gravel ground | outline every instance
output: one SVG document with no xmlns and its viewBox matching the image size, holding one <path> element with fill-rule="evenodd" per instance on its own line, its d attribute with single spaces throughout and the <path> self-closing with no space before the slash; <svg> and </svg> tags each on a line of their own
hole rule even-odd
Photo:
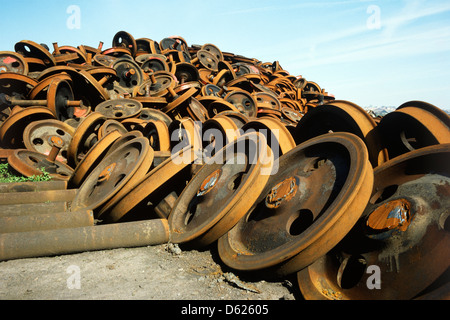
<svg viewBox="0 0 450 320">
<path fill-rule="evenodd" d="M 295 277 L 274 281 L 261 278 L 257 273 L 240 274 L 227 268 L 220 260 L 214 246 L 201 251 L 180 249 L 177 245 L 164 244 L 149 247 L 127 248 L 86 252 L 49 257 L 19 259 L 0 262 L 0 300 L 7 300 L 295 300 L 302 299 Z"/>
</svg>

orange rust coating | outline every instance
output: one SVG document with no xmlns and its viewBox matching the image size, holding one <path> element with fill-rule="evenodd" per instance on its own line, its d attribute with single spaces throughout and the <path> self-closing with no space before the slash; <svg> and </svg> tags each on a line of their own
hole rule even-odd
<svg viewBox="0 0 450 320">
<path fill-rule="evenodd" d="M 379 231 L 390 230 L 396 228 L 401 231 L 405 231 L 408 227 L 411 221 L 410 207 L 411 207 L 410 203 L 404 199 L 398 199 L 389 202 L 379 207 L 374 211 L 370 214 L 367 220 L 367 226 L 374 230 Z"/>
</svg>

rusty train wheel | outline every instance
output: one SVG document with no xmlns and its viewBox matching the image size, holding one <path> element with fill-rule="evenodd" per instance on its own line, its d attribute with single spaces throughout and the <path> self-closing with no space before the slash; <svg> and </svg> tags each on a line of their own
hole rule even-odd
<svg viewBox="0 0 450 320">
<path fill-rule="evenodd" d="M 48 88 L 51 82 L 56 78 L 71 82 L 72 80 L 70 76 L 68 74 L 64 73 L 57 73 L 52 75 L 51 75 L 39 81 L 36 85 L 30 92 L 28 96 L 28 99 L 47 99 L 47 94 Z"/>
<path fill-rule="evenodd" d="M 149 120 L 146 124 L 143 130 L 143 135 L 148 138 L 151 147 L 156 151 L 170 151 L 171 147 L 170 136 L 168 127 L 164 121 L 158 120 Z"/>
<path fill-rule="evenodd" d="M 224 147 L 228 144 L 233 142 L 239 137 L 240 133 L 237 126 L 231 118 L 219 114 L 213 118 L 208 120 L 203 123 L 202 128 L 202 140 L 205 158 L 208 158 Z"/>
<path fill-rule="evenodd" d="M 134 88 L 139 86 L 146 80 L 144 73 L 138 64 L 134 61 L 127 58 L 117 58 L 113 63 L 111 67 L 116 70 L 117 74 L 116 83 L 132 95 Z"/>
<path fill-rule="evenodd" d="M 450 116 L 440 109 L 428 103 L 419 101 L 411 101 L 402 105 L 382 118 L 378 125 L 382 137 L 391 158 L 423 147 L 445 143 L 450 143 Z"/>
<path fill-rule="evenodd" d="M 30 40 L 23 40 L 16 43 L 14 47 L 16 52 L 20 54 L 25 57 L 36 58 L 42 60 L 42 61 L 46 67 L 50 67 L 56 65 L 55 59 L 49 51 L 41 45 L 34 42 Z"/>
<path fill-rule="evenodd" d="M 170 150 L 176 150 L 176 151 L 184 149 L 186 147 L 190 146 L 197 150 L 202 146 L 201 128 L 199 126 L 196 122 L 189 118 L 184 118 L 180 120 L 175 120 L 171 122 L 170 126 L 168 127 L 170 136 L 171 146 Z"/>
<path fill-rule="evenodd" d="M 131 56 L 135 56 L 137 49 L 137 45 L 136 41 L 132 35 L 124 31 L 118 31 L 113 38 L 112 45 L 113 47 L 124 48 L 130 50 Z"/>
<path fill-rule="evenodd" d="M 101 219 L 103 213 L 109 211 L 113 207 L 114 207 L 119 200 L 130 192 L 142 178 L 144 176 L 149 172 L 152 166 L 155 155 L 155 151 L 150 147 L 142 160 L 141 164 L 137 168 L 136 172 L 132 176 L 120 189 L 120 190 L 111 197 L 107 202 L 102 205 L 98 211 L 98 218 Z"/>
<path fill-rule="evenodd" d="M 21 95 L 26 97 L 32 89 L 36 86 L 38 82 L 28 76 L 11 72 L 2 72 L 0 75 L 0 87 L 1 93 L 3 93 L 11 96 L 16 95 Z"/>
<path fill-rule="evenodd" d="M 238 129 L 242 128 L 243 125 L 250 121 L 249 118 L 242 114 L 243 113 L 232 111 L 222 111 L 213 117 L 213 119 L 217 117 L 226 117 L 231 119 L 236 125 Z"/>
<path fill-rule="evenodd" d="M 27 177 L 43 175 L 42 168 L 46 171 L 52 179 L 59 180 L 68 181 L 73 173 L 73 169 L 60 161 L 53 159 L 49 160 L 49 155 L 47 155 L 25 149 L 16 149 L 8 158 L 8 163 L 14 170 Z"/>
<path fill-rule="evenodd" d="M 100 139 L 90 148 L 84 156 L 78 163 L 74 169 L 74 171 L 69 182 L 71 186 L 76 188 L 80 186 L 90 173 L 93 170 L 101 163 L 105 155 L 114 142 L 121 137 L 121 133 L 117 131 L 112 131 Z"/>
<path fill-rule="evenodd" d="M 276 158 L 286 153 L 292 149 L 296 146 L 296 144 L 291 134 L 286 127 L 280 120 L 267 117 L 263 117 L 248 122 L 244 125 L 242 127 L 243 132 L 247 132 L 251 130 L 259 131 L 264 133 L 266 137 L 267 141 L 269 145 L 273 151 Z"/>
<path fill-rule="evenodd" d="M 373 173 L 366 150 L 361 139 L 350 133 L 335 133 L 314 138 L 296 147 L 279 158 L 278 171 L 272 175 L 251 210 L 226 234 L 218 240 L 218 250 L 220 258 L 226 265 L 239 270 L 252 270 L 265 269 L 279 276 L 290 274 L 305 268 L 333 248 L 353 226 L 361 215 L 372 191 Z"/>
<path fill-rule="evenodd" d="M 84 209 L 95 210 L 99 208 L 118 193 L 130 180 L 139 170 L 145 171 L 145 166 L 150 167 L 148 160 L 152 160 L 152 153 L 149 153 L 150 147 L 146 138 L 140 137 L 131 140 L 124 144 L 104 158 L 89 174 L 79 188 L 78 192 L 72 203 L 71 210 Z M 144 161 L 147 160 L 143 167 L 140 168 Z"/>
<path fill-rule="evenodd" d="M 298 273 L 299 286 L 305 299 L 340 299 L 401 300 L 412 299 L 423 291 L 448 270 L 450 257 L 449 211 L 449 192 L 450 180 L 449 175 L 450 143 L 422 148 L 399 156 L 374 169 L 374 187 L 370 200 L 358 222 L 337 247 L 305 269 Z M 375 285 L 375 281 L 370 279 L 371 275 L 370 266 L 378 267 L 379 290 L 368 287 L 368 283 Z"/>
<path fill-rule="evenodd" d="M 101 103 L 95 107 L 95 111 L 103 114 L 106 118 L 120 120 L 128 118 L 132 118 L 140 113 L 143 107 L 142 103 L 136 100 L 132 99 L 111 99 Z"/>
<path fill-rule="evenodd" d="M 26 61 L 23 56 L 15 52 L 9 51 L 0 51 L 0 73 L 7 72 L 11 72 L 20 74 L 27 75 L 29 70 L 28 65 Z"/>
<path fill-rule="evenodd" d="M 232 103 L 228 102 L 221 98 L 217 98 L 218 99 L 213 99 L 213 101 L 205 106 L 207 110 L 209 118 L 213 118 L 216 115 L 220 113 L 225 111 L 240 112 Z M 200 99 L 202 105 L 205 99 Z M 214 98 L 216 97 L 208 97 L 210 98 Z"/>
<path fill-rule="evenodd" d="M 204 50 L 213 54 L 218 61 L 223 61 L 224 59 L 223 55 L 221 51 L 217 46 L 213 44 L 208 43 L 203 45 L 202 46 L 200 50 Z"/>
<path fill-rule="evenodd" d="M 34 121 L 27 125 L 23 132 L 23 139 L 26 149 L 48 155 L 53 147 L 50 141 L 52 136 L 59 136 L 64 142 L 64 147 L 60 151 L 56 159 L 57 160 L 63 162 L 67 162 L 67 149 L 70 142 L 75 131 L 73 127 L 59 120 L 53 119 Z"/>
<path fill-rule="evenodd" d="M 189 147 L 184 149 L 179 153 L 173 154 L 159 165 L 153 169 L 143 177 L 136 184 L 129 192 L 120 199 L 118 199 L 115 205 L 109 210 L 103 213 L 102 218 L 107 222 L 128 221 L 137 219 L 156 217 L 155 208 L 164 198 L 174 192 L 181 193 L 184 188 L 185 184 L 179 181 L 189 181 L 191 177 L 190 169 L 193 162 L 198 159 L 192 148 Z"/>
<path fill-rule="evenodd" d="M 12 109 L 10 114 L 6 120 L 1 124 L 0 129 L 0 139 L 2 147 L 13 148 L 11 149 L 21 148 L 25 147 L 22 134 L 24 130 L 28 124 L 34 121 L 48 119 L 55 119 L 54 115 L 48 108 L 42 107 L 36 107 L 18 108 L 16 107 Z"/>
<path fill-rule="evenodd" d="M 68 105 L 68 102 L 74 100 L 74 96 L 71 85 L 68 81 L 58 78 L 54 78 L 50 83 L 48 87 L 47 96 L 47 106 L 54 114 L 57 119 L 63 121 L 75 117 L 77 107 Z"/>
<path fill-rule="evenodd" d="M 226 101 L 231 103 L 242 113 L 248 117 L 256 117 L 257 113 L 257 104 L 251 94 L 242 90 L 233 90 L 227 94 L 224 98 Z"/>
<path fill-rule="evenodd" d="M 280 101 L 272 91 L 267 92 L 266 91 L 262 92 L 257 92 L 253 93 L 254 99 L 255 100 L 257 104 L 257 108 L 265 108 L 270 109 L 281 110 L 282 105 Z"/>
<path fill-rule="evenodd" d="M 197 52 L 197 56 L 198 60 L 203 67 L 210 71 L 218 72 L 218 65 L 219 61 L 214 55 L 214 54 L 205 50 L 200 50 Z"/>
<path fill-rule="evenodd" d="M 143 135 L 141 131 L 135 130 L 134 131 L 130 131 L 126 133 L 122 133 L 120 137 L 116 140 L 111 145 L 106 152 L 105 157 L 107 156 L 114 151 L 119 148 L 123 145 L 134 139 L 140 137 L 138 138 L 143 137 Z"/>
<path fill-rule="evenodd" d="M 171 241 L 175 243 L 194 242 L 196 246 L 204 246 L 208 245 L 216 240 L 234 226 L 253 204 L 266 184 L 273 166 L 273 156 L 270 149 L 262 146 L 266 144 L 264 135 L 257 133 L 253 133 L 243 136 L 227 145 L 218 152 L 198 171 L 177 200 L 172 211 L 169 216 L 169 224 L 171 228 Z M 215 214 L 211 214 L 210 207 L 215 206 Z M 246 148 L 236 147 L 240 144 Z"/>
<path fill-rule="evenodd" d="M 382 145 L 382 141 L 376 123 L 370 115 L 363 109 L 359 106 L 349 101 L 337 100 L 324 105 L 320 105 L 307 112 L 298 123 L 294 136 L 297 144 L 301 143 L 313 137 L 330 132 L 349 132 L 357 135 L 365 142 L 368 149 L 371 163 L 375 167 L 387 161 L 388 157 L 387 151 Z"/>
<path fill-rule="evenodd" d="M 161 111 L 156 109 L 148 108 L 143 108 L 140 113 L 139 118 L 145 120 L 160 120 L 164 122 L 168 127 L 172 121 L 172 120 L 168 115 Z"/>
<path fill-rule="evenodd" d="M 123 135 L 124 134 L 128 133 L 128 131 L 122 123 L 114 119 L 107 119 L 101 126 L 98 132 L 98 139 L 100 139 L 105 136 L 112 131 L 116 130 Z"/>
<path fill-rule="evenodd" d="M 89 150 L 98 140 L 98 133 L 100 129 L 103 124 L 107 119 L 101 114 L 97 112 L 93 112 L 83 119 L 78 125 L 71 141 L 68 148 L 67 153 L 68 164 L 74 167 L 78 164 L 83 157 Z"/>
</svg>

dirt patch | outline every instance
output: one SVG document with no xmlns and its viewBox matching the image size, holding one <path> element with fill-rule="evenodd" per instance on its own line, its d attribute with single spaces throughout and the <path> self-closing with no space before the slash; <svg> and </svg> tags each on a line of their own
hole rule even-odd
<svg viewBox="0 0 450 320">
<path fill-rule="evenodd" d="M 295 276 L 290 279 L 281 279 L 277 281 L 263 279 L 255 272 L 242 274 L 229 269 L 221 262 L 213 245 L 205 250 L 183 250 L 173 243 L 154 246 L 96 251 L 48 257 L 20 259 L 0 262 L 0 299 L 5 300 L 85 300 L 101 300 L 105 299 L 112 300 L 288 300 L 301 299 Z"/>
</svg>

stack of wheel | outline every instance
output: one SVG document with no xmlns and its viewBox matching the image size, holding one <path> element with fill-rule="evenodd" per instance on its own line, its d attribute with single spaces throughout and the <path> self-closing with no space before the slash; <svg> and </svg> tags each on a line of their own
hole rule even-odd
<svg viewBox="0 0 450 320">
<path fill-rule="evenodd" d="M 259 272 L 264 276 L 281 278 L 296 275 L 304 299 L 449 299 L 449 268 L 450 116 L 438 107 L 419 101 L 409 101 L 383 117 L 375 118 L 353 102 L 335 99 L 316 83 L 290 74 L 277 61 L 268 63 L 227 52 L 210 43 L 190 46 L 178 35 L 157 42 L 148 38 L 137 39 L 122 30 L 114 36 L 111 47 L 63 46 L 53 43 L 53 53 L 46 46 L 27 40 L 18 42 L 13 51 L 0 51 L 0 143 L 2 159 L 19 175 L 37 175 L 43 167 L 54 180 L 65 181 L 69 189 L 78 189 L 67 211 L 91 210 L 98 226 L 157 219 L 165 221 L 168 227 L 168 241 L 196 249 L 215 245 L 223 263 L 239 272 Z"/>
</svg>

